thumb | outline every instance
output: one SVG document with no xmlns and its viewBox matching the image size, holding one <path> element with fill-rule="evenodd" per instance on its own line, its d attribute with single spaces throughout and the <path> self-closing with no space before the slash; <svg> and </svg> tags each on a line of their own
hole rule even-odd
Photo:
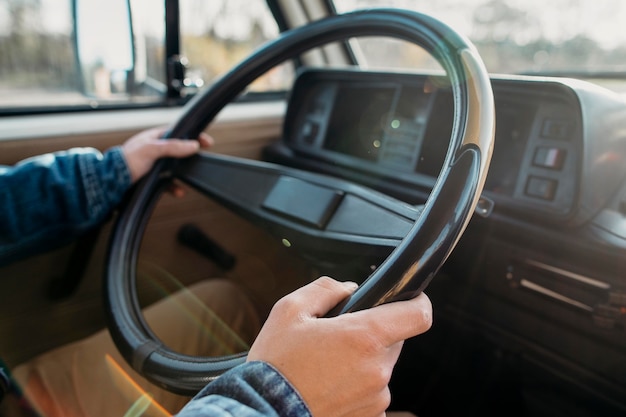
<svg viewBox="0 0 626 417">
<path fill-rule="evenodd" d="M 329 277 L 321 277 L 305 286 L 286 296 L 300 308 L 300 312 L 311 317 L 321 317 L 347 297 L 357 288 L 357 284 L 352 282 L 340 282 Z"/>
</svg>

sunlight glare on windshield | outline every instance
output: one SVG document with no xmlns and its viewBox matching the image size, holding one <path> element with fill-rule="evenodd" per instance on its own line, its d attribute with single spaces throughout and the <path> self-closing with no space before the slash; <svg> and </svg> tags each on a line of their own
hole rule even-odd
<svg viewBox="0 0 626 417">
<path fill-rule="evenodd" d="M 334 4 L 338 12 L 342 13 L 361 8 L 378 7 L 396 7 L 410 9 L 434 16 L 448 24 L 472 40 L 479 50 L 489 71 L 493 73 L 574 73 L 579 74 L 605 72 L 623 73 L 626 66 L 626 33 L 621 27 L 626 20 L 626 2 L 619 0 L 448 0 L 335 0 Z M 377 65 L 370 61 L 375 58 L 366 55 L 369 65 Z"/>
</svg>

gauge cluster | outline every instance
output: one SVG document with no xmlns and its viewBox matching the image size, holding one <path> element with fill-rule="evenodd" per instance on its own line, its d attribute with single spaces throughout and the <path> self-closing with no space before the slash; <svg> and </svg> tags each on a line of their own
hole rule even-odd
<svg viewBox="0 0 626 417">
<path fill-rule="evenodd" d="M 453 127 L 454 104 L 451 90 L 444 77 L 342 70 L 310 70 L 300 75 L 293 90 L 285 123 L 284 141 L 268 151 L 268 157 L 290 165 L 303 166 L 331 174 L 339 173 L 415 204 L 421 202 L 436 179 L 446 154 Z M 579 103 L 568 87 L 557 83 L 541 83 L 493 81 L 496 104 L 496 143 L 485 191 L 501 208 L 527 211 L 546 216 L 568 216 L 574 208 L 579 172 L 579 154 L 582 148 L 582 135 L 580 117 Z"/>
</svg>

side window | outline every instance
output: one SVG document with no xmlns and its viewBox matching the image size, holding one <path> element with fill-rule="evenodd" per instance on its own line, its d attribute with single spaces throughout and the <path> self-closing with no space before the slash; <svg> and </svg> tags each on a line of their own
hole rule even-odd
<svg viewBox="0 0 626 417">
<path fill-rule="evenodd" d="M 264 0 L 0 0 L 0 114 L 80 108 L 107 108 L 158 105 L 171 101 L 169 73 L 171 73 L 171 43 L 178 41 L 176 46 L 185 75 L 178 81 L 178 90 L 183 97 L 207 86 L 264 42 L 278 35 L 277 26 Z M 283 90 L 290 85 L 293 78 L 292 66 L 287 64 L 273 70 L 255 82 L 250 91 L 270 91 Z M 169 28 L 172 6 L 179 12 L 179 24 Z"/>
<path fill-rule="evenodd" d="M 46 0 L 40 1 L 0 0 L 0 66 L 0 107 L 44 106 L 58 104 L 79 104 L 83 99 L 78 91 L 76 61 L 73 45 L 72 10 L 70 0 Z"/>
<path fill-rule="evenodd" d="M 279 30 L 265 0 L 221 0 L 217 1 L 195 0 L 180 0 L 182 54 L 187 60 L 189 77 L 187 81 L 192 85 L 198 83 L 205 85 L 223 74 L 265 42 L 278 36 Z M 291 86 L 294 75 L 293 65 L 289 62 L 275 68 L 254 82 L 250 87 L 250 91 L 258 92 L 284 90 Z"/>
</svg>

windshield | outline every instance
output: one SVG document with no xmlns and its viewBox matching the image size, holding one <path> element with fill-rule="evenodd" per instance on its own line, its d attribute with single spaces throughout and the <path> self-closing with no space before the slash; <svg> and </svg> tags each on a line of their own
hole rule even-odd
<svg viewBox="0 0 626 417">
<path fill-rule="evenodd" d="M 335 0 L 334 4 L 338 14 L 361 8 L 378 7 L 399 7 L 418 11 L 438 18 L 471 39 L 478 49 L 490 73 L 559 75 L 585 78 L 622 78 L 626 70 L 626 32 L 622 27 L 626 21 L 626 2 L 619 0 L 411 0 Z M 408 59 L 397 52 L 395 58 L 383 53 L 384 59 L 377 58 L 376 50 L 381 46 L 380 40 L 363 39 L 358 41 L 367 64 L 375 67 L 404 66 L 409 62 L 416 64 L 415 52 L 406 52 L 415 57 Z M 423 67 L 428 68 L 434 65 L 426 60 Z"/>
</svg>

